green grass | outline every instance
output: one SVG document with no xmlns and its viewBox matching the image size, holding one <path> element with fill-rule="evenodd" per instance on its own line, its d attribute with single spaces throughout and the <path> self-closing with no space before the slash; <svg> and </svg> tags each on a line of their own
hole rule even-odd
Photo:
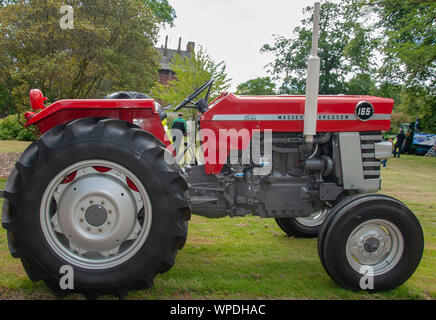
<svg viewBox="0 0 436 320">
<path fill-rule="evenodd" d="M 31 142 L 23 141 L 2 140 L 1 140 L 0 141 L 0 153 L 4 153 L 21 152 L 30 144 L 31 144 Z"/>
<path fill-rule="evenodd" d="M 388 161 L 388 168 L 382 170 L 383 182 L 382 192 L 402 200 L 416 213 L 423 227 L 425 235 L 425 251 L 420 265 L 411 279 L 398 288 L 389 292 L 370 294 L 362 292 L 351 292 L 341 288 L 333 282 L 324 270 L 319 260 L 317 252 L 316 239 L 296 239 L 285 236 L 272 219 L 263 219 L 255 217 L 239 218 L 226 218 L 214 220 L 193 216 L 190 225 L 188 240 L 184 249 L 179 252 L 175 266 L 165 274 L 156 276 L 154 289 L 143 291 L 133 291 L 129 294 L 128 299 L 436 299 L 436 214 L 436 159 L 403 155 L 400 159 L 392 159 Z M 0 233 L 0 298 L 47 299 L 54 297 L 43 283 L 32 283 L 25 274 L 19 261 L 10 257 L 7 247 L 6 233 L 3 229 Z M 81 295 L 72 295 L 68 299 L 82 299 Z M 4 184 L 5 180 L 0 180 L 0 187 Z"/>
</svg>

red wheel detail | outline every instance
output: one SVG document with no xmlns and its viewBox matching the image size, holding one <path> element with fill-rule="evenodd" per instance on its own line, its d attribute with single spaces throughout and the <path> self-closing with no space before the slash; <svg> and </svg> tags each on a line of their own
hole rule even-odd
<svg viewBox="0 0 436 320">
<path fill-rule="evenodd" d="M 137 192 L 139 192 L 138 188 L 136 186 L 130 179 L 126 177 L 126 182 L 129 188 L 134 191 Z"/>
<path fill-rule="evenodd" d="M 65 178 L 62 182 L 61 184 L 67 184 L 71 182 L 75 179 L 77 172 L 78 171 L 76 171 L 72 173 L 66 177 Z"/>
<path fill-rule="evenodd" d="M 92 167 L 97 171 L 103 173 L 107 172 L 113 169 L 110 168 L 98 166 L 94 166 L 96 167 Z"/>
</svg>

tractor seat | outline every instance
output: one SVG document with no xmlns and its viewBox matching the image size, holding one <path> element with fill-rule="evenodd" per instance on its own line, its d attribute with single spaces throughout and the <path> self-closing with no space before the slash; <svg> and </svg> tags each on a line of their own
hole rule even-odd
<svg viewBox="0 0 436 320">
<path fill-rule="evenodd" d="M 143 93 L 135 92 L 121 91 L 123 92 L 118 92 L 112 93 L 106 96 L 105 99 L 153 99 L 148 95 Z"/>
</svg>

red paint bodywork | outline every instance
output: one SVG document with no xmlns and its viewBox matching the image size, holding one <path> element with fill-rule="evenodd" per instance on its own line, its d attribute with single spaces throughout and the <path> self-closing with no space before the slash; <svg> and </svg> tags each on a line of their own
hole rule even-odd
<svg viewBox="0 0 436 320">
<path fill-rule="evenodd" d="M 305 102 L 305 96 L 237 96 L 233 94 L 224 93 L 209 105 L 210 109 L 201 116 L 200 125 L 202 129 L 209 129 L 214 132 L 216 137 L 220 137 L 220 130 L 240 129 L 248 129 L 251 137 L 253 130 L 265 130 L 269 129 L 273 132 L 303 132 L 304 124 L 302 118 L 304 114 Z M 29 119 L 25 126 L 37 125 L 42 134 L 58 124 L 64 124 L 72 120 L 87 117 L 105 117 L 114 118 L 137 124 L 144 130 L 150 132 L 167 145 L 169 145 L 165 132 L 155 108 L 154 100 L 144 99 L 142 100 L 62 100 L 54 103 Z M 390 118 L 394 101 L 390 99 L 368 96 L 319 96 L 318 111 L 319 116 L 336 115 L 347 115 L 354 117 L 356 105 L 362 101 L 370 102 L 374 108 L 374 116 L 384 118 L 379 120 L 375 119 L 366 121 L 361 121 L 356 119 L 340 120 L 317 120 L 317 132 L 347 132 L 384 131 L 390 129 Z M 245 149 L 248 144 L 243 142 L 229 143 L 222 147 L 215 140 L 211 145 L 217 148 L 217 159 L 226 159 L 230 149 Z M 259 117 L 266 115 L 297 115 L 302 119 L 278 120 L 256 120 L 255 115 Z M 216 164 L 205 162 L 205 169 L 207 174 L 215 174 L 221 172 L 224 162 L 215 160 Z M 240 119 L 233 121 L 220 121 L 215 117 L 225 115 L 229 117 L 246 115 L 255 117 L 248 120 Z"/>
<path fill-rule="evenodd" d="M 304 126 L 304 120 L 279 120 L 221 121 L 213 120 L 214 116 L 221 115 L 300 115 L 304 115 L 305 103 L 305 96 L 237 96 L 233 94 L 224 94 L 211 103 L 212 108 L 201 116 L 201 129 L 212 129 L 218 138 L 220 130 L 224 129 L 228 130 L 233 129 L 239 130 L 248 129 L 250 133 L 254 130 L 263 131 L 270 128 L 274 132 L 303 132 Z M 318 115 L 342 114 L 354 116 L 356 105 L 361 101 L 370 102 L 374 108 L 375 115 L 389 115 L 389 119 L 364 121 L 356 120 L 317 120 L 317 132 L 353 132 L 376 131 L 385 131 L 390 129 L 390 116 L 392 112 L 394 101 L 390 99 L 370 96 L 319 96 L 318 107 Z M 222 172 L 223 160 L 227 158 L 230 149 L 244 150 L 248 145 L 240 140 L 235 144 L 217 146 L 219 144 L 213 141 L 209 148 L 218 148 L 217 159 L 214 163 L 206 162 L 205 167 L 206 173 L 211 174 Z"/>
<path fill-rule="evenodd" d="M 146 131 L 151 133 L 168 146 L 170 142 L 165 137 L 165 131 L 162 125 L 158 114 L 155 109 L 155 102 L 151 99 L 130 99 L 128 100 L 104 99 L 86 100 L 60 100 L 51 105 L 32 117 L 27 121 L 26 126 L 36 125 L 42 134 L 59 124 L 65 124 L 73 120 L 88 117 L 105 117 L 123 120 L 127 122 L 136 124 Z"/>
</svg>

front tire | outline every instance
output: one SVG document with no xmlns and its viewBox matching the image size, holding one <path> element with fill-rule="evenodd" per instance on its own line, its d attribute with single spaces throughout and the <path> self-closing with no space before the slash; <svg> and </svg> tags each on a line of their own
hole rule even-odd
<svg viewBox="0 0 436 320">
<path fill-rule="evenodd" d="M 314 213 L 310 217 L 287 218 L 276 218 L 275 220 L 278 225 L 287 235 L 291 237 L 304 238 L 316 238 L 321 227 L 325 219 L 328 214 L 329 210 L 328 208 L 324 208 Z"/>
<path fill-rule="evenodd" d="M 179 172 L 179 168 L 165 163 L 165 146 L 152 135 L 122 120 L 85 118 L 52 129 L 25 150 L 18 162 L 6 185 L 6 199 L 2 219 L 3 227 L 8 230 L 8 243 L 13 256 L 21 259 L 24 269 L 32 281 L 44 280 L 60 297 L 73 292 L 83 293 L 90 299 L 105 294 L 112 294 L 123 297 L 132 289 L 142 289 L 151 287 L 156 274 L 169 270 L 174 263 L 177 251 L 183 247 L 187 236 L 187 221 L 190 216 L 190 208 L 186 198 L 187 184 Z M 63 290 L 59 289 L 60 269 L 65 264 L 74 268 L 74 290 Z"/>
<path fill-rule="evenodd" d="M 332 211 L 326 220 L 320 233 L 318 247 L 321 260 L 326 270 L 333 280 L 344 288 L 352 290 L 384 291 L 394 289 L 409 279 L 418 266 L 422 256 L 424 244 L 423 232 L 417 218 L 403 203 L 390 197 L 376 194 L 360 196 L 345 200 L 337 205 Z M 367 278 L 371 276 L 371 281 L 366 283 Z"/>
</svg>

